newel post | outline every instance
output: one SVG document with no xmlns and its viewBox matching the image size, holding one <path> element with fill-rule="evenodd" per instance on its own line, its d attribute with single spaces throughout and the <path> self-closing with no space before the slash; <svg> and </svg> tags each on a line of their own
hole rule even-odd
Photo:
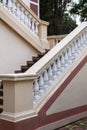
<svg viewBox="0 0 87 130">
<path fill-rule="evenodd" d="M 35 114 L 35 112 L 33 110 L 33 81 L 35 77 L 36 76 L 30 76 L 32 77 L 25 75 L 9 75 L 5 76 L 0 76 L 0 79 L 4 80 L 3 81 L 3 111 L 1 115 L 0 114 L 0 119 L 2 119 L 9 120 L 15 122 L 13 121 L 23 120 L 21 119 L 26 118 L 30 116 Z"/>
<path fill-rule="evenodd" d="M 41 21 L 39 25 L 39 34 L 38 34 L 41 41 L 42 45 L 45 49 L 49 49 L 49 43 L 47 39 L 47 28 L 49 24 L 48 22 L 42 21 Z"/>
</svg>

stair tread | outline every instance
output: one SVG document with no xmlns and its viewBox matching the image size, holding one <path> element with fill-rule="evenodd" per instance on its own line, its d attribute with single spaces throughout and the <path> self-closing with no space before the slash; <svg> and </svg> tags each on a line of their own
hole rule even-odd
<svg viewBox="0 0 87 130">
<path fill-rule="evenodd" d="M 15 73 L 22 73 L 26 71 L 35 63 L 46 54 L 49 50 L 47 49 L 45 49 L 45 53 L 38 54 L 37 56 L 32 56 L 32 60 L 30 61 L 26 61 L 26 65 L 22 65 L 20 70 L 16 70 Z"/>
<path fill-rule="evenodd" d="M 22 71 L 20 70 L 15 70 L 15 73 L 22 73 Z"/>
<path fill-rule="evenodd" d="M 1 109 L 0 107 L 0 113 L 4 112 L 3 111 L 2 107 Z"/>
<path fill-rule="evenodd" d="M 39 59 L 40 58 L 44 56 L 44 54 L 38 54 Z"/>
</svg>

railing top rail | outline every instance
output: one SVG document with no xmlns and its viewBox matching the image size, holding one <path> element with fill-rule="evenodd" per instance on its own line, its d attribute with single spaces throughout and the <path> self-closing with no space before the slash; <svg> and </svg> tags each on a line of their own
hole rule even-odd
<svg viewBox="0 0 87 130">
<path fill-rule="evenodd" d="M 37 74 L 38 75 L 44 71 L 44 69 L 46 69 L 49 64 L 51 64 L 52 61 L 55 60 L 59 53 L 63 51 L 63 50 L 67 45 L 73 41 L 74 41 L 74 37 L 75 38 L 80 35 L 80 34 L 87 26 L 87 22 L 82 22 L 84 23 L 80 23 L 82 24 L 77 27 L 75 28 L 77 29 L 75 29 L 66 37 L 58 44 L 47 53 L 47 55 L 46 55 L 40 60 L 30 68 L 30 69 L 25 72 L 27 74 Z"/>
<path fill-rule="evenodd" d="M 35 13 L 29 8 L 28 8 L 22 0 L 17 0 L 20 4 L 20 5 L 24 7 L 26 11 L 27 10 L 38 22 L 40 23 L 41 21 Z"/>
<path fill-rule="evenodd" d="M 63 38 L 69 34 L 65 34 L 63 35 L 55 35 L 49 36 L 47 37 L 48 41 L 50 39 L 58 39 L 56 38 L 60 39 L 58 38 Z"/>
<path fill-rule="evenodd" d="M 39 18 L 38 17 L 30 8 L 28 8 L 22 0 L 16 0 L 20 3 L 21 7 L 22 5 L 25 9 L 26 10 L 36 19 L 37 22 L 38 20 L 39 24 L 41 23 L 49 25 L 49 23 L 45 21 L 44 21 Z"/>
</svg>

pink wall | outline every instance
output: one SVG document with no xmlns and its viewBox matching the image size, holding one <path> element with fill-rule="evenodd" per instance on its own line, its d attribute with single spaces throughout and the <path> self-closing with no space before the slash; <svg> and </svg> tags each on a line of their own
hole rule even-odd
<svg viewBox="0 0 87 130">
<path fill-rule="evenodd" d="M 27 6 L 33 10 L 36 15 L 38 15 L 39 18 L 39 0 L 22 0 Z"/>
</svg>

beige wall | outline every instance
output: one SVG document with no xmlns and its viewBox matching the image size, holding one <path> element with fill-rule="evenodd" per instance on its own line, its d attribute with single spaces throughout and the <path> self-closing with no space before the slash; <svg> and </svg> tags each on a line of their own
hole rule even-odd
<svg viewBox="0 0 87 130">
<path fill-rule="evenodd" d="M 63 111 L 69 109 L 80 106 L 85 105 L 87 105 L 87 62 L 82 69 L 80 71 L 69 84 L 66 88 L 60 95 L 48 110 L 47 113 L 47 115 Z"/>
<path fill-rule="evenodd" d="M 7 73 L 13 73 L 15 69 L 16 70 L 20 68 L 20 65 L 24 65 L 25 64 L 27 60 L 31 60 L 32 56 L 36 55 L 39 52 L 37 51 L 27 42 L 20 36 L 14 31 L 6 24 L 2 21 L 0 19 L 0 74 Z"/>
</svg>

